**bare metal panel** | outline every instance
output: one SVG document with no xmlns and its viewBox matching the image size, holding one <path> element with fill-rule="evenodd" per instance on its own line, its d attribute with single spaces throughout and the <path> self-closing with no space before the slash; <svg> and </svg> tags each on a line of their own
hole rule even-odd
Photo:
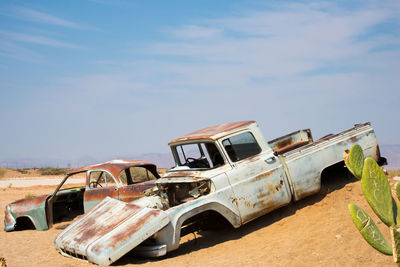
<svg viewBox="0 0 400 267">
<path fill-rule="evenodd" d="M 142 207 L 136 205 L 123 202 L 107 197 L 87 213 L 68 227 L 56 238 L 55 243 L 56 249 L 62 254 L 66 256 L 72 256 L 86 260 L 101 265 L 108 265 L 117 260 L 167 224 L 169 220 L 165 212 L 159 210 Z"/>
</svg>

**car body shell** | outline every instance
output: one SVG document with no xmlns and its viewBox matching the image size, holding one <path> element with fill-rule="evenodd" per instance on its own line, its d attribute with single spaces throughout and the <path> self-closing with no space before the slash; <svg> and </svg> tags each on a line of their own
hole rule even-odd
<svg viewBox="0 0 400 267">
<path fill-rule="evenodd" d="M 83 167 L 69 171 L 53 193 L 52 194 L 29 197 L 15 201 L 7 205 L 5 210 L 4 231 L 14 231 L 20 221 L 31 222 L 35 229 L 40 230 L 46 230 L 52 227 L 55 216 L 59 214 L 53 214 L 53 205 L 56 200 L 61 205 L 66 204 L 78 206 L 82 214 L 87 211 L 107 196 L 127 202 L 132 201 L 143 196 L 145 190 L 154 187 L 156 180 L 134 183 L 131 179 L 129 184 L 125 184 L 120 178 L 120 174 L 132 167 L 145 169 L 152 174 L 152 177 L 159 178 L 156 165 L 147 161 L 118 159 L 98 164 Z M 100 187 L 94 188 L 90 186 L 90 172 L 106 172 L 109 178 L 116 182 L 108 188 L 104 188 Z M 82 173 L 86 173 L 86 186 L 69 188 L 60 190 L 60 189 L 70 177 Z M 79 195 L 79 200 L 74 199 Z M 70 210 L 74 207 L 68 207 Z"/>
</svg>

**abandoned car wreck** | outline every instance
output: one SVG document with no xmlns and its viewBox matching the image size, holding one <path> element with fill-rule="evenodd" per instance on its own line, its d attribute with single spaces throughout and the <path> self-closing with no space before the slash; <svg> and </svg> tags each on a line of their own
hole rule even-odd
<svg viewBox="0 0 400 267">
<path fill-rule="evenodd" d="M 21 230 L 27 228 L 33 228 L 39 230 L 46 230 L 52 227 L 53 223 L 71 220 L 77 216 L 86 212 L 107 196 L 113 198 L 126 202 L 130 202 L 143 196 L 145 190 L 154 187 L 155 181 L 159 177 L 156 166 L 152 163 L 138 160 L 124 160 L 118 159 L 94 165 L 83 167 L 69 171 L 61 182 L 52 194 L 26 198 L 15 201 L 6 206 L 4 226 L 5 231 Z M 85 186 L 81 186 L 69 188 L 64 188 L 67 180 L 84 174 L 86 178 Z"/>
<path fill-rule="evenodd" d="M 337 134 L 330 134 L 314 142 L 310 129 L 294 132 L 270 141 L 266 141 L 255 121 L 243 121 L 209 127 L 183 136 L 173 140 L 169 143 L 176 165 L 156 181 L 156 186 L 147 190 L 145 196 L 129 203 L 107 197 L 87 213 L 76 220 L 57 236 L 54 246 L 62 255 L 81 259 L 101 265 L 109 265 L 130 251 L 137 255 L 152 257 L 162 256 L 178 248 L 181 236 L 197 230 L 206 228 L 217 219 L 224 219 L 236 228 L 273 210 L 318 192 L 321 187 L 321 176 L 324 171 L 337 164 L 343 164 L 343 151 L 351 147 L 356 143 L 362 147 L 364 154 L 378 161 L 381 159 L 378 145 L 374 131 L 369 123 L 357 124 L 352 128 Z"/>
</svg>

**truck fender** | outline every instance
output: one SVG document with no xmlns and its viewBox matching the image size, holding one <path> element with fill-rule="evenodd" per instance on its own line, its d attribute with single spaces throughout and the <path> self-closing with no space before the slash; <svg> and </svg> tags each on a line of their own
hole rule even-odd
<svg viewBox="0 0 400 267">
<path fill-rule="evenodd" d="M 240 217 L 230 209 L 224 205 L 220 203 L 216 202 L 209 202 L 197 207 L 190 210 L 182 211 L 184 212 L 179 215 L 176 220 L 171 220 L 172 225 L 175 230 L 174 232 L 173 241 L 168 246 L 167 250 L 170 251 L 177 249 L 179 245 L 182 224 L 188 219 L 206 211 L 215 211 L 227 220 L 234 228 L 238 228 L 241 224 Z M 165 230 L 164 234 L 167 234 L 172 228 L 168 227 Z"/>
</svg>

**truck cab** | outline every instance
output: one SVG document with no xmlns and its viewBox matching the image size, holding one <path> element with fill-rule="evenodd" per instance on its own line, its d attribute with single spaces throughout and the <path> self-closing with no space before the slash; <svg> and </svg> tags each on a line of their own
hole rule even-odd
<svg viewBox="0 0 400 267">
<path fill-rule="evenodd" d="M 230 190 L 233 204 L 230 208 L 236 211 L 240 221 L 240 225 L 249 221 L 273 209 L 286 204 L 291 201 L 290 187 L 284 173 L 281 162 L 264 138 L 255 121 L 243 121 L 210 127 L 184 136 L 169 142 L 175 161 L 175 167 L 169 170 L 158 183 L 162 184 L 164 180 L 175 177 L 194 176 L 212 179 L 214 187 L 208 191 Z M 169 194 L 168 199 L 173 200 L 175 206 L 180 201 L 179 197 L 185 194 L 176 194 L 177 182 L 174 186 L 170 186 L 167 191 Z M 184 196 L 190 197 L 190 194 Z"/>
</svg>

